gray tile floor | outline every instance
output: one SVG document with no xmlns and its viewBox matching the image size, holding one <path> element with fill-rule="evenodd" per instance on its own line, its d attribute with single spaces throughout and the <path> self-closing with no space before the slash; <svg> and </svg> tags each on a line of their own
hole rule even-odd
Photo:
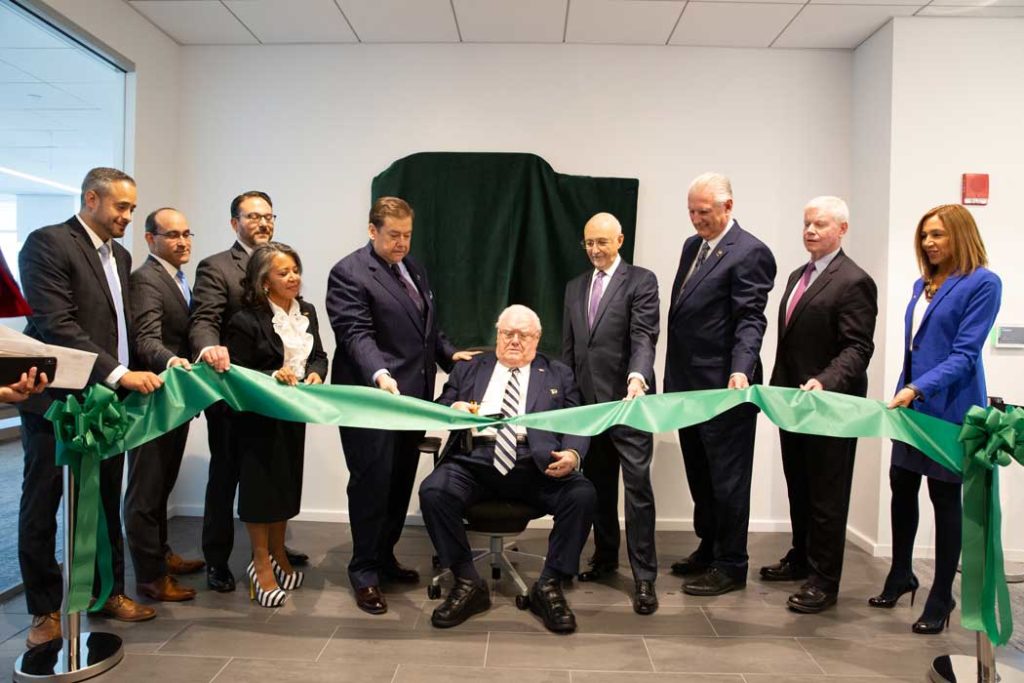
<svg viewBox="0 0 1024 683">
<path fill-rule="evenodd" d="M 793 586 L 749 581 L 746 590 L 714 598 L 695 598 L 681 593 L 679 581 L 666 573 L 669 564 L 692 549 L 694 537 L 686 532 L 660 532 L 657 540 L 663 571 L 657 585 L 662 608 L 647 618 L 632 613 L 629 600 L 631 584 L 625 562 L 617 580 L 602 585 L 574 583 L 566 592 L 579 620 L 579 632 L 566 637 L 547 633 L 535 616 L 515 608 L 511 583 L 492 584 L 495 607 L 455 629 L 440 631 L 429 626 L 430 612 L 437 603 L 427 599 L 425 585 L 388 588 L 389 613 L 372 617 L 355 608 L 344 572 L 351 544 L 345 524 L 294 523 L 290 543 L 312 555 L 305 585 L 282 608 L 271 610 L 252 605 L 242 585 L 234 594 L 221 595 L 206 590 L 202 575 L 184 578 L 201 592 L 191 603 L 158 604 L 158 619 L 143 624 L 123 624 L 100 619 L 83 619 L 86 629 L 114 631 L 125 639 L 127 654 L 122 663 L 97 680 L 165 682 L 333 681 L 366 683 L 494 681 L 512 683 L 677 683 L 765 682 L 776 681 L 864 683 L 883 681 L 922 681 L 934 655 L 973 652 L 974 636 L 955 623 L 950 632 L 930 637 L 913 635 L 909 629 L 923 602 L 923 590 L 914 609 L 906 598 L 893 611 L 868 608 L 865 598 L 879 591 L 888 563 L 849 546 L 840 604 L 822 615 L 796 615 L 783 606 Z M 0 606 L 0 666 L 9 671 L 22 650 L 29 619 L 20 596 Z M 398 547 L 400 560 L 430 574 L 432 549 L 423 528 L 410 527 Z M 751 534 L 751 577 L 759 565 L 775 561 L 786 549 L 786 534 Z M 172 521 L 172 546 L 187 556 L 198 554 L 199 519 L 178 517 Z M 547 542 L 545 530 L 528 531 L 519 542 L 523 550 L 542 553 Z M 1016 641 L 999 652 L 1000 659 L 1024 669 L 1024 658 Z M 240 576 L 248 551 L 241 526 L 232 566 Z M 530 582 L 540 569 L 524 559 L 519 569 Z M 931 569 L 923 561 L 918 568 L 925 588 Z M 1012 586 L 1016 603 L 1024 591 Z M 1024 611 L 1014 606 L 1018 624 Z"/>
</svg>

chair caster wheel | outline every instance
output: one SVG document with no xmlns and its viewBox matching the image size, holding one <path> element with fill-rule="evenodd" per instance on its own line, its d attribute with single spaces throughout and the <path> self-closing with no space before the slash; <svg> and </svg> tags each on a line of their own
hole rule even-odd
<svg viewBox="0 0 1024 683">
<path fill-rule="evenodd" d="M 439 556 L 433 554 L 432 559 L 432 567 L 435 569 L 439 569 L 441 566 L 440 560 Z"/>
<path fill-rule="evenodd" d="M 501 567 L 492 567 L 491 575 L 493 580 L 501 580 Z"/>
<path fill-rule="evenodd" d="M 427 594 L 429 599 L 434 600 L 440 599 L 441 595 L 441 587 L 438 585 L 429 585 L 427 588 Z"/>
<path fill-rule="evenodd" d="M 529 596 L 525 595 L 517 595 L 515 599 L 515 603 L 516 607 L 520 610 L 527 610 L 529 607 Z"/>
</svg>

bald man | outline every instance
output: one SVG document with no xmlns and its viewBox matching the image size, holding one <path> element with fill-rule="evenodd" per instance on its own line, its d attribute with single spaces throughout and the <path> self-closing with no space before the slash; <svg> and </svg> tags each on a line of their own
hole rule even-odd
<svg viewBox="0 0 1024 683">
<path fill-rule="evenodd" d="M 585 224 L 582 244 L 593 267 L 566 284 L 563 321 L 563 360 L 572 368 L 586 404 L 630 399 L 655 391 L 654 358 L 659 329 L 659 297 L 656 277 L 651 271 L 626 263 L 618 253 L 624 242 L 620 221 L 608 213 L 598 213 Z M 618 512 L 618 480 L 621 467 L 625 494 L 626 547 L 635 586 L 633 608 L 639 614 L 652 614 L 658 605 L 654 584 L 658 570 L 655 547 L 655 507 L 650 475 L 653 441 L 652 434 L 619 425 L 593 438 L 584 473 L 597 490 L 597 508 L 594 524 L 595 551 L 586 570 L 579 575 L 580 582 L 595 581 L 616 575 L 620 543 Z"/>
</svg>

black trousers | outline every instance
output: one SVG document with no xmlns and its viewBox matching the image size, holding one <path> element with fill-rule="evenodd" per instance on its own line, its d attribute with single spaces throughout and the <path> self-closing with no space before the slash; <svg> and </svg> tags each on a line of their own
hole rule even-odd
<svg viewBox="0 0 1024 683">
<path fill-rule="evenodd" d="M 700 541 L 697 551 L 698 557 L 736 580 L 745 580 L 748 566 L 747 541 L 753 452 L 756 423 L 756 409 L 748 405 L 741 405 L 698 425 L 678 430 L 690 492 L 694 502 L 694 530 Z"/>
<path fill-rule="evenodd" d="M 962 533 L 962 517 L 961 484 L 927 478 L 929 494 L 934 508 L 935 528 L 935 576 L 924 610 L 925 614 L 935 616 L 946 613 L 952 604 L 952 587 L 961 551 Z M 919 518 L 918 495 L 922 475 L 897 466 L 890 466 L 892 540 L 893 544 L 893 562 L 885 585 L 904 586 L 912 575 L 912 554 Z"/>
<path fill-rule="evenodd" d="M 61 571 L 55 557 L 57 525 L 56 519 L 63 493 L 63 469 L 55 464 L 55 440 L 52 423 L 39 414 L 19 410 L 22 422 L 22 441 L 25 457 L 19 516 L 18 552 L 28 611 L 35 616 L 60 610 L 62 602 L 63 584 Z M 125 456 L 121 454 L 105 459 L 100 466 L 100 493 L 107 524 L 107 531 L 112 547 L 114 582 L 112 595 L 124 594 L 124 546 L 121 531 L 120 498 Z M 98 593 L 99 577 L 97 572 L 93 593 Z"/>
<path fill-rule="evenodd" d="M 780 430 L 782 460 L 788 492 L 792 530 L 792 547 L 786 558 L 790 563 L 810 569 L 809 581 L 826 592 L 834 593 L 838 591 L 842 570 L 845 547 L 846 531 L 857 439 L 801 434 Z"/>
<path fill-rule="evenodd" d="M 139 447 L 128 453 L 128 481 L 124 500 L 125 532 L 138 582 L 151 582 L 167 574 L 166 556 L 170 551 L 167 541 L 167 502 L 177 479 L 188 436 L 189 426 L 189 422 Z"/>
<path fill-rule="evenodd" d="M 367 429 L 339 428 L 344 455 L 349 472 L 349 480 L 347 489 L 350 528 L 353 545 L 353 553 L 347 570 L 354 589 L 380 584 L 380 569 L 396 564 L 394 550 L 403 530 L 419 461 L 419 445 L 425 432 L 401 432 Z"/>
<path fill-rule="evenodd" d="M 419 490 L 420 505 L 427 529 L 443 567 L 447 568 L 463 566 L 472 561 L 472 553 L 463 523 L 464 510 L 477 501 L 495 499 L 521 501 L 554 516 L 554 525 L 550 534 L 545 569 L 564 578 L 578 573 L 580 554 L 590 531 L 596 504 L 596 493 L 592 484 L 578 471 L 561 478 L 553 478 L 542 474 L 526 448 L 518 449 L 516 466 L 505 476 L 493 466 L 493 444 L 474 449 L 473 454 L 452 454 L 423 481 Z"/>
<path fill-rule="evenodd" d="M 234 532 L 234 502 L 239 479 L 239 464 L 230 443 L 231 409 L 221 401 L 206 409 L 210 458 L 205 500 L 202 540 L 204 558 L 209 566 L 227 565 L 233 548 Z"/>
<path fill-rule="evenodd" d="M 582 473 L 594 484 L 597 496 L 597 505 L 593 525 L 595 545 L 594 560 L 596 564 L 617 562 L 620 544 L 620 531 L 618 515 L 619 472 L 621 468 L 623 483 L 627 554 L 635 580 L 656 580 L 657 562 L 655 543 L 655 506 L 650 474 L 650 467 L 653 451 L 653 436 L 649 433 L 620 425 L 592 438 Z"/>
</svg>

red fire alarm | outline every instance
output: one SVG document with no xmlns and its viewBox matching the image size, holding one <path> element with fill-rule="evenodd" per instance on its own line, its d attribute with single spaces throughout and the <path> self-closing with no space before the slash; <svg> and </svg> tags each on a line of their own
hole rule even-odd
<svg viewBox="0 0 1024 683">
<path fill-rule="evenodd" d="M 965 173 L 962 178 L 962 203 L 965 205 L 987 205 L 989 194 L 989 174 Z"/>
</svg>

